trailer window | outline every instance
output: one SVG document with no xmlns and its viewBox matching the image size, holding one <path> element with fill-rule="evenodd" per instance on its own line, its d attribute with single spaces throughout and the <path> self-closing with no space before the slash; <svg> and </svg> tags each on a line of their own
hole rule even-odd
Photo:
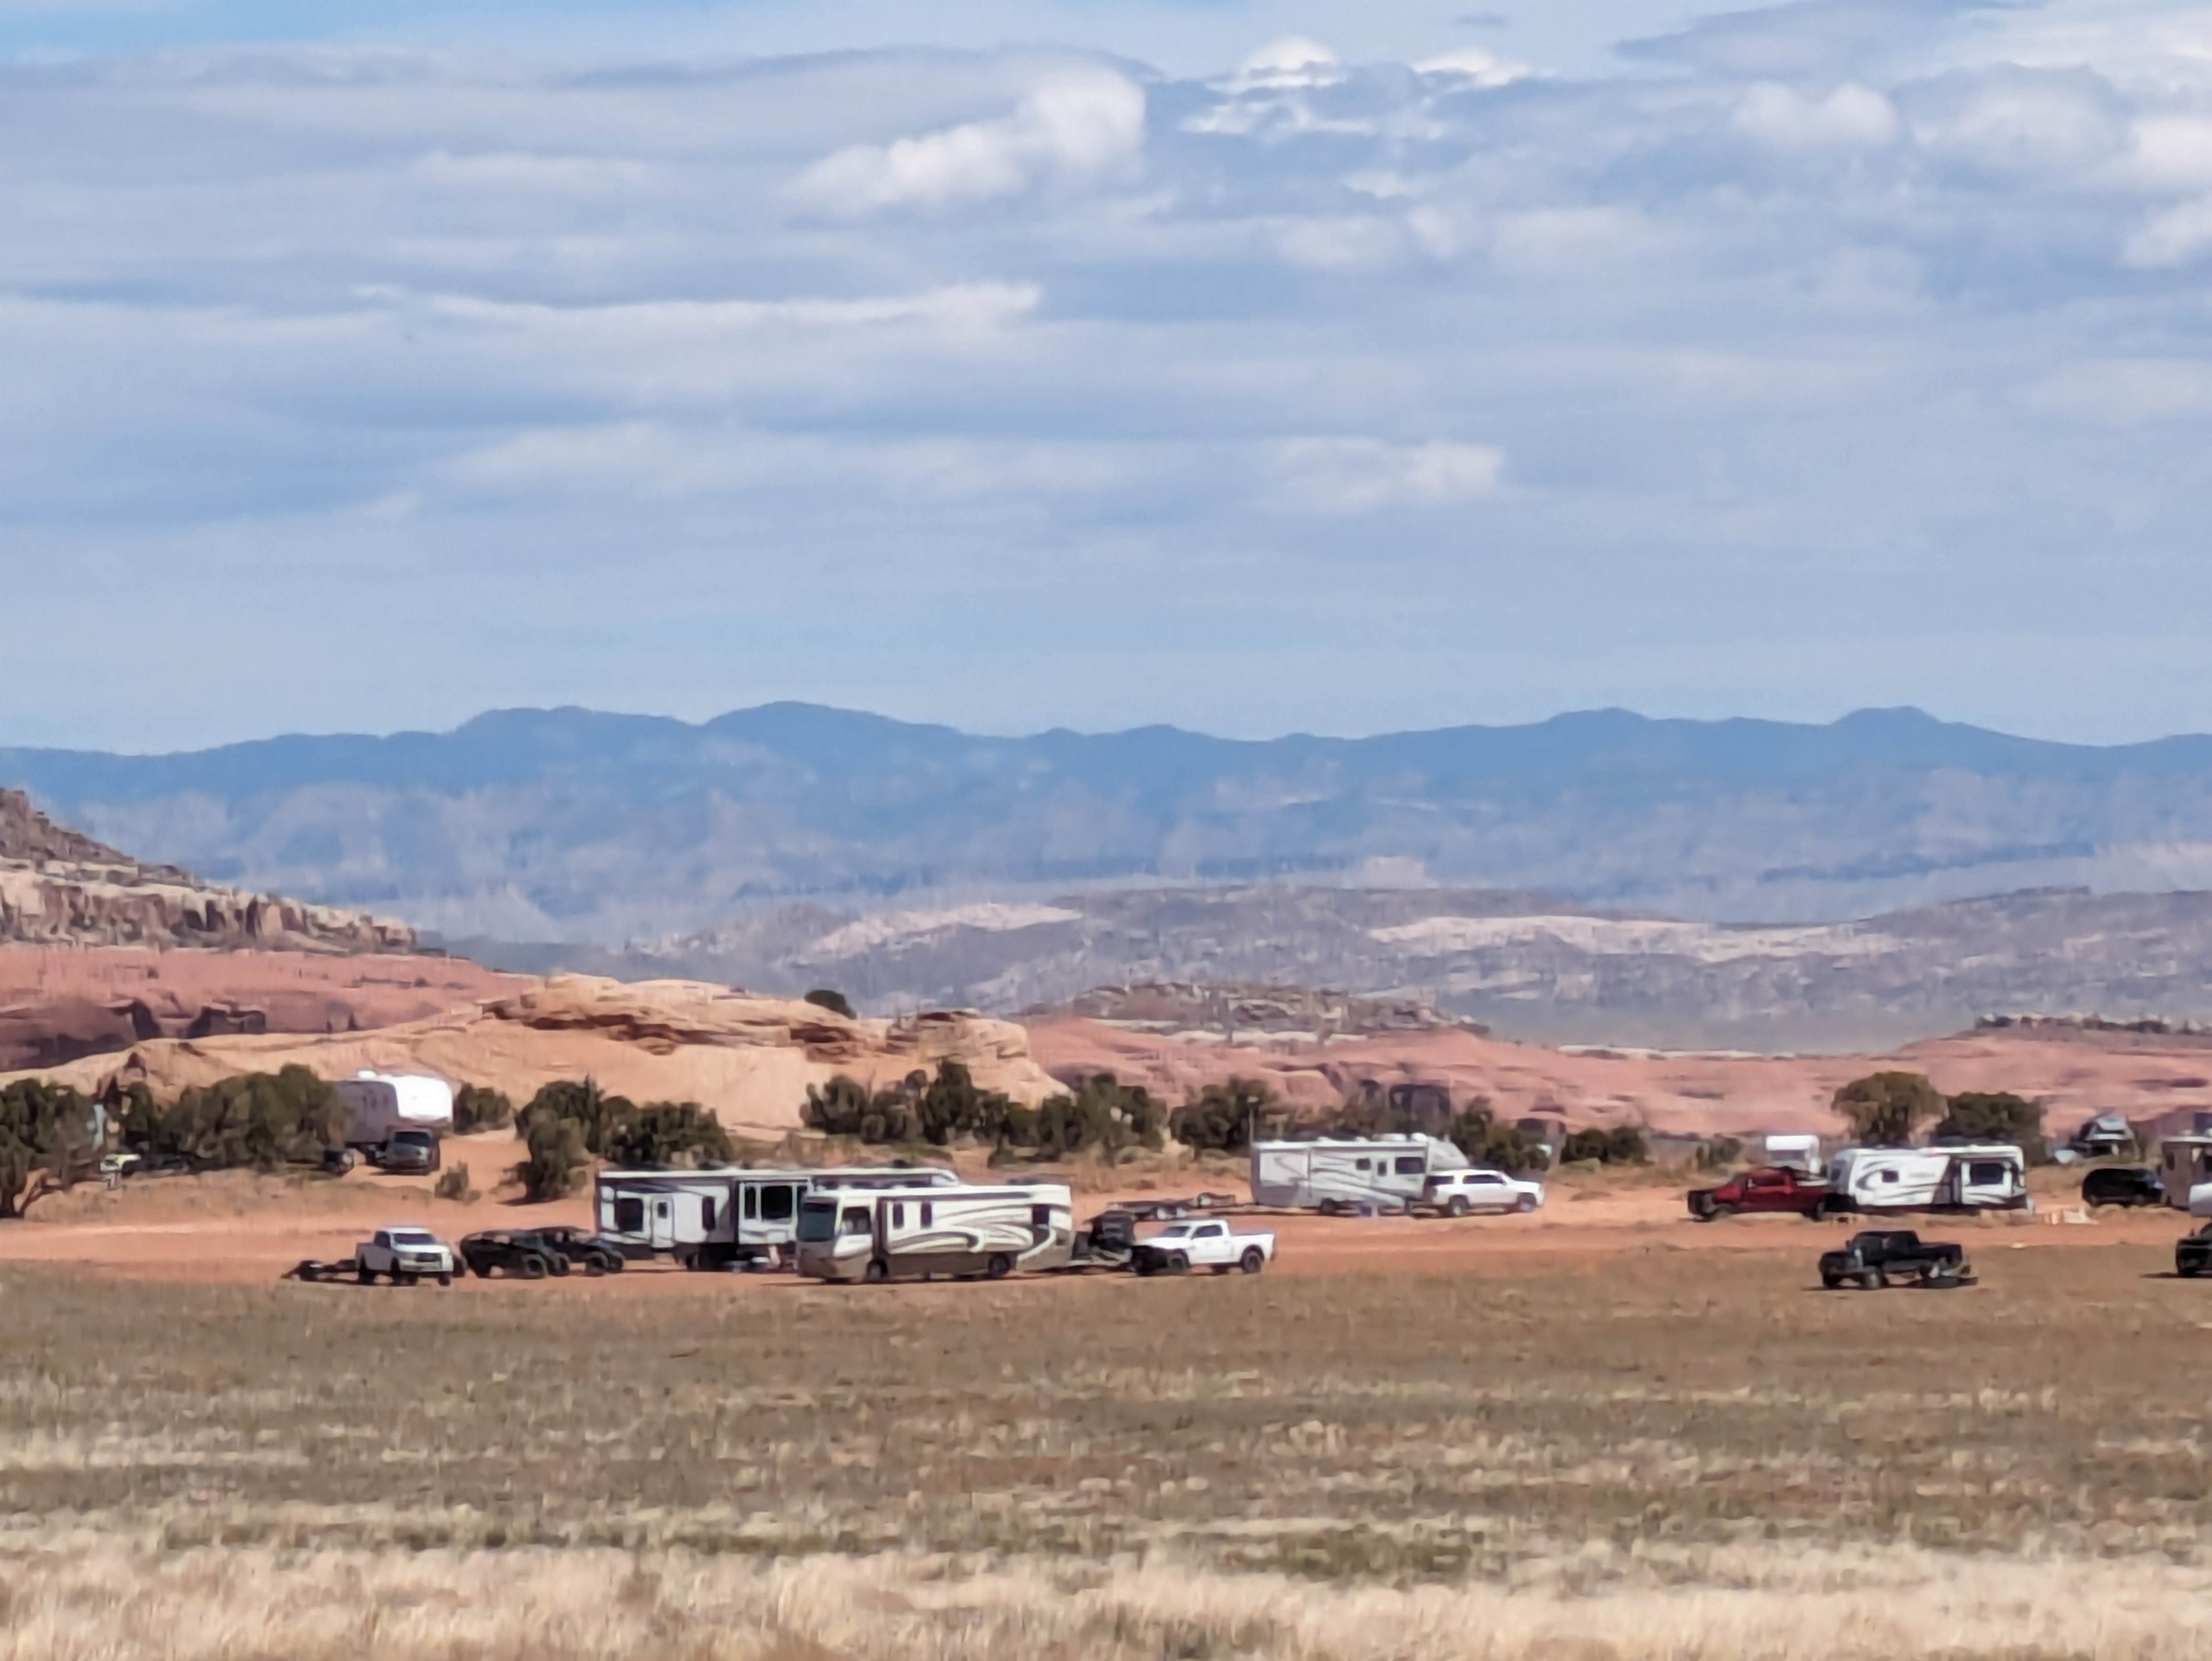
<svg viewBox="0 0 2212 1661">
<path fill-rule="evenodd" d="M 905 1226 L 905 1214 L 903 1202 L 895 1202 L 891 1208 L 891 1226 L 895 1228 L 902 1230 Z"/>
<path fill-rule="evenodd" d="M 798 1190 L 787 1183 L 765 1187 L 761 1190 L 760 1214 L 763 1221 L 787 1222 L 793 1216 Z"/>
<path fill-rule="evenodd" d="M 1364 1157 L 1360 1157 L 1355 1159 L 1355 1169 L 1364 1173 L 1370 1170 L 1370 1160 Z"/>
<path fill-rule="evenodd" d="M 741 1216 L 747 1220 L 757 1219 L 759 1208 L 759 1189 L 747 1185 L 742 1189 Z"/>
<path fill-rule="evenodd" d="M 933 1204 L 929 1202 L 921 1202 L 919 1207 L 921 1226 L 925 1228 L 931 1227 L 933 1220 Z"/>
<path fill-rule="evenodd" d="M 645 1210 L 642 1198 L 625 1196 L 616 1200 L 613 1209 L 615 1230 L 619 1232 L 638 1232 L 643 1230 L 645 1220 Z"/>
<path fill-rule="evenodd" d="M 1036 1205 L 1031 1208 L 1031 1226 L 1037 1228 L 1048 1228 L 1051 1222 L 1051 1208 L 1048 1205 Z"/>
<path fill-rule="evenodd" d="M 1970 1162 L 1968 1171 L 1968 1182 L 1973 1185 L 2003 1185 L 2009 1179 L 2010 1167 L 2005 1162 L 1996 1160 Z"/>
<path fill-rule="evenodd" d="M 1895 1183 L 1899 1180 L 1898 1172 L 1893 1170 L 1884 1170 L 1880 1173 L 1881 1180 L 1887 1183 Z"/>
<path fill-rule="evenodd" d="M 1406 1175 L 1419 1175 L 1425 1170 L 1425 1160 L 1422 1156 L 1397 1156 L 1394 1164 L 1396 1174 Z"/>
</svg>

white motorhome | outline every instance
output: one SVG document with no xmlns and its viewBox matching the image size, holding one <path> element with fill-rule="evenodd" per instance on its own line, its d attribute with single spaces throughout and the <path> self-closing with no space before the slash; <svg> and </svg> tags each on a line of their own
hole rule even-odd
<svg viewBox="0 0 2212 1661">
<path fill-rule="evenodd" d="M 1251 1196 L 1257 1205 L 1318 1209 L 1325 1214 L 1387 1208 L 1401 1209 L 1420 1200 L 1431 1173 L 1471 1169 L 1471 1163 L 1454 1143 L 1423 1135 L 1389 1135 L 1373 1138 L 1255 1142 L 1250 1150 Z"/>
<path fill-rule="evenodd" d="M 443 1079 L 428 1075 L 386 1074 L 363 1068 L 352 1078 L 334 1082 L 332 1091 L 354 1115 L 345 1140 L 349 1147 L 365 1148 L 381 1147 L 398 1130 L 426 1130 L 440 1136 L 452 1130 L 454 1096 L 452 1086 Z"/>
<path fill-rule="evenodd" d="M 2027 1205 L 2024 1155 L 2019 1147 L 2007 1144 L 1934 1146 L 1913 1148 L 1848 1147 L 1838 1151 L 1829 1161 L 1830 1209 L 1880 1212 L 2019 1209 Z"/>
<path fill-rule="evenodd" d="M 794 1251 L 800 1202 L 810 1193 L 842 1189 L 935 1186 L 958 1183 L 957 1173 L 939 1167 L 770 1168 L 726 1167 L 685 1171 L 602 1171 L 594 1180 L 596 1230 L 632 1259 L 668 1256 L 696 1270 L 719 1269 L 740 1262 L 790 1258 Z"/>
<path fill-rule="evenodd" d="M 2212 1182 L 2212 1135 L 2190 1134 L 2166 1137 L 2160 1145 L 2159 1173 L 2168 1207 L 2189 1210 L 2193 1189 Z"/>
<path fill-rule="evenodd" d="M 800 1273 L 827 1280 L 871 1281 L 937 1275 L 998 1279 L 1015 1271 L 1058 1269 L 1071 1261 L 1074 1233 L 1071 1191 L 1061 1184 L 1020 1183 L 1000 1186 L 941 1185 L 811 1194 L 800 1205 L 797 1267 Z"/>
</svg>

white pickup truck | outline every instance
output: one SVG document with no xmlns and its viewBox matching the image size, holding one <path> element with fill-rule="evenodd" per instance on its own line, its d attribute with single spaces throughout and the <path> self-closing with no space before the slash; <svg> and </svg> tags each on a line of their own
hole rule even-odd
<svg viewBox="0 0 2212 1661">
<path fill-rule="evenodd" d="M 456 1269 L 452 1249 L 424 1228 L 409 1226 L 395 1226 L 380 1229 L 357 1247 L 354 1262 L 360 1284 L 372 1284 L 380 1273 L 398 1285 L 410 1285 L 425 1276 L 434 1277 L 441 1287 L 451 1287 Z"/>
<path fill-rule="evenodd" d="M 1275 1238 L 1273 1232 L 1237 1232 L 1220 1220 L 1189 1220 L 1174 1223 L 1133 1245 L 1131 1266 L 1139 1276 L 1158 1274 L 1182 1275 L 1195 1268 L 1211 1269 L 1218 1275 L 1237 1269 L 1248 1275 L 1258 1275 L 1274 1255 Z"/>
</svg>

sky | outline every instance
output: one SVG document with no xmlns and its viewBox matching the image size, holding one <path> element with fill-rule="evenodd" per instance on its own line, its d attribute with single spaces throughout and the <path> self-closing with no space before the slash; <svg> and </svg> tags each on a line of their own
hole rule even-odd
<svg viewBox="0 0 2212 1661">
<path fill-rule="evenodd" d="M 1567 708 L 1814 720 L 1899 703 L 2036 736 L 2108 742 L 2212 727 L 2212 9 L 2125 1 L 1814 0 L 1741 11 L 1638 0 L 698 0 L 698 3 L 0 0 L 0 743 L 165 750 L 288 731 L 447 727 L 487 707 L 567 703 L 690 716 L 795 697 L 997 732 L 1173 723 L 1243 736 L 1536 720 Z"/>
</svg>

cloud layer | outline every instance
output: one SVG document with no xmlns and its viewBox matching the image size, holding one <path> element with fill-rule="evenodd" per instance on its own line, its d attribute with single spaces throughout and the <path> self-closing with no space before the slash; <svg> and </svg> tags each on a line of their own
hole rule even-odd
<svg viewBox="0 0 2212 1661">
<path fill-rule="evenodd" d="M 813 696 L 1001 728 L 1168 719 L 1254 732 L 1518 718 L 1571 703 L 1807 715 L 1908 699 L 1999 725 L 2090 738 L 2212 725 L 2206 435 L 2212 402 L 2203 300 L 2212 270 L 2212 12 L 2176 8 L 1807 0 L 1627 37 L 1605 64 L 1544 56 L 1541 29 L 1466 26 L 1397 58 L 1361 58 L 1310 21 L 1194 72 L 1079 48 L 893 49 L 758 58 L 599 52 L 565 68 L 414 40 L 102 53 L 0 68 L 0 540 L 22 653 L 11 739 L 161 745 L 301 726 L 444 722 L 484 703 L 570 700 L 700 713 L 763 696 Z"/>
</svg>

